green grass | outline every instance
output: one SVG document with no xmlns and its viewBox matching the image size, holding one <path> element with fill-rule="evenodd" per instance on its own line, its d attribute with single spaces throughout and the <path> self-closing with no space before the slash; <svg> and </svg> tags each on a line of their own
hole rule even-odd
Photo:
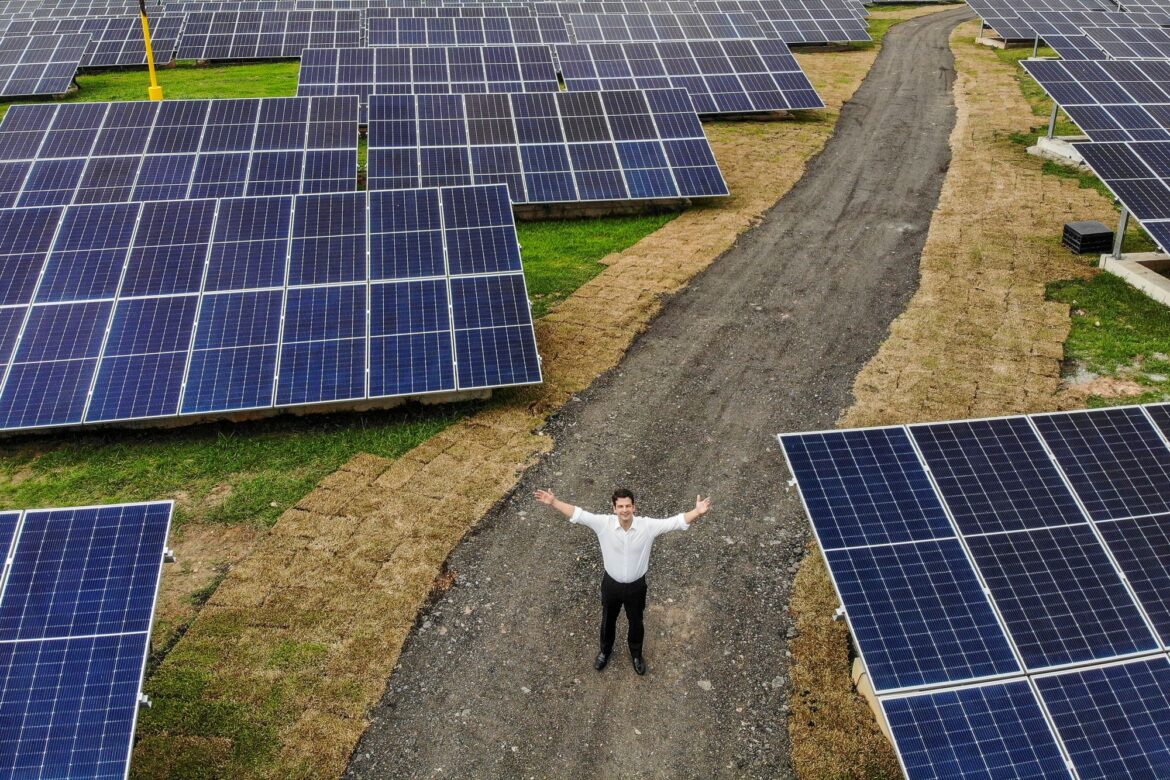
<svg viewBox="0 0 1170 780">
<path fill-rule="evenodd" d="M 192 62 L 181 62 L 172 67 L 161 68 L 156 71 L 166 99 L 231 98 L 246 97 L 275 97 L 295 95 L 299 70 L 299 60 L 222 65 L 197 65 Z M 76 79 L 80 89 L 61 99 L 68 102 L 85 101 L 123 101 L 148 99 L 147 90 L 150 84 L 147 70 L 115 70 L 79 75 Z M 0 104 L 0 118 L 12 104 L 34 102 L 53 102 L 49 100 L 23 100 Z"/>
<path fill-rule="evenodd" d="M 676 217 L 675 213 L 659 215 L 519 223 L 518 230 L 526 272 L 526 279 L 535 317 L 544 316 L 551 307 L 606 268 L 598 261 L 613 252 L 621 251 Z"/>
<path fill-rule="evenodd" d="M 1049 298 L 1070 305 L 1072 313 L 1071 331 L 1065 346 L 1066 364 L 1102 376 L 1130 380 L 1148 390 L 1140 396 L 1117 399 L 1092 396 L 1089 400 L 1091 406 L 1154 401 L 1170 398 L 1170 308 L 1153 300 L 1113 274 L 1099 273 L 1090 279 L 1063 281 L 1050 284 L 1047 290 Z"/>
</svg>

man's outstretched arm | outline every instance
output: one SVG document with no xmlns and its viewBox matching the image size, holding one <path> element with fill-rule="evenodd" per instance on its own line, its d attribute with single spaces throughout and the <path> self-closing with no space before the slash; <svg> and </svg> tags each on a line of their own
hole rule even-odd
<svg viewBox="0 0 1170 780">
<path fill-rule="evenodd" d="M 696 499 L 695 507 L 684 514 L 685 521 L 688 525 L 692 524 L 700 517 L 706 514 L 711 509 L 711 501 L 709 497 L 705 499 L 699 495 Z"/>
<path fill-rule="evenodd" d="M 576 506 L 559 500 L 551 491 L 543 490 L 536 490 L 534 496 L 539 502 L 552 507 L 571 519 L 576 511 Z"/>
</svg>

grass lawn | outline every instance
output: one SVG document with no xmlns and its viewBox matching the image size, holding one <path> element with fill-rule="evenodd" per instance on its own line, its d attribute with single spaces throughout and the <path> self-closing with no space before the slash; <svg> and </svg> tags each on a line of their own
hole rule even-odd
<svg viewBox="0 0 1170 780">
<path fill-rule="evenodd" d="M 19 438 L 0 443 L 0 507 L 90 504 L 178 497 L 177 526 L 190 521 L 269 524 L 327 474 L 360 451 L 395 458 L 473 410 L 475 405 L 420 406 L 412 404 L 397 410 L 278 418 L 241 424 L 211 423 L 170 429 L 108 430 Z M 598 260 L 633 244 L 674 217 L 665 215 L 521 223 L 519 230 L 528 285 L 537 318 L 605 268 Z M 188 62 L 158 71 L 167 99 L 286 96 L 295 94 L 299 62 L 280 61 L 226 66 L 198 66 Z M 81 89 L 66 100 L 144 100 L 149 77 L 144 71 L 113 71 L 78 77 Z"/>
<path fill-rule="evenodd" d="M 1109 396 L 1091 395 L 1088 400 L 1090 407 L 1159 401 L 1170 398 L 1170 308 L 1150 298 L 1113 274 L 1102 272 L 1087 280 L 1073 280 L 1054 283 L 1048 286 L 1049 298 L 1068 304 L 1071 308 L 1072 326 L 1065 348 L 1066 360 L 1071 367 L 1096 375 L 1131 382 L 1145 391 L 1138 395 Z"/>
</svg>

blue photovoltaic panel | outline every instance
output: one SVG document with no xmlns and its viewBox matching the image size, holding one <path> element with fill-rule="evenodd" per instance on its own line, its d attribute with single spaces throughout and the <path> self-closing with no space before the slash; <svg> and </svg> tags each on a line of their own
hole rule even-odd
<svg viewBox="0 0 1170 780">
<path fill-rule="evenodd" d="M 910 687 L 975 679 L 1021 671 L 987 598 L 957 539 L 946 540 L 826 551 L 826 556 L 850 623 L 850 627 L 876 691 L 880 693 Z"/>
<path fill-rule="evenodd" d="M 1041 677 L 1034 681 L 1082 780 L 1108 780 L 1112 778 L 1157 778 L 1170 776 L 1170 661 L 1162 657 Z"/>
<path fill-rule="evenodd" d="M 14 537 L 17 524 L 20 518 L 20 512 L 0 512 L 0 560 L 8 561 L 7 560 L 12 541 Z"/>
<path fill-rule="evenodd" d="M 367 284 L 357 284 L 289 289 L 286 304 L 276 401 L 280 406 L 364 398 L 366 394 L 366 354 Z"/>
<path fill-rule="evenodd" d="M 1045 780 L 1071 777 L 1052 731 L 1028 682 L 1018 680 L 902 697 L 883 699 L 881 703 L 908 780 Z"/>
<path fill-rule="evenodd" d="M 1065 414 L 1039 415 L 1033 417 L 1036 426 L 1092 518 L 1098 520 L 1165 513 L 1170 511 L 1170 451 L 1141 409 L 1133 407 L 1121 409 L 1107 409 Z"/>
<path fill-rule="evenodd" d="M 507 188 L 499 185 L 462 188 L 162 201 L 0 211 L 0 239 L 7 237 L 10 255 L 0 255 L 0 280 L 8 280 L 11 304 L 0 304 L 0 425 L 12 429 L 157 418 L 539 383 L 540 366 Z"/>
<path fill-rule="evenodd" d="M 368 21 L 368 45 L 372 47 L 387 46 L 467 46 L 569 43 L 570 38 L 564 18 L 558 16 L 515 16 L 511 17 L 455 17 L 374 17 Z"/>
<path fill-rule="evenodd" d="M 119 779 L 126 777 L 164 551 L 173 503 L 159 503 L 26 511 L 15 542 L 12 568 L 0 598 L 0 724 L 20 724 L 0 730 L 0 775 L 7 777 L 75 777 Z M 0 514 L 0 530 L 8 521 L 21 513 Z"/>
<path fill-rule="evenodd" d="M 1170 515 L 1154 516 L 1099 523 L 1097 527 L 1157 630 L 1164 646 L 1170 647 L 1170 577 Z"/>
<path fill-rule="evenodd" d="M 679 88 L 686 89 L 698 114 L 743 113 L 823 108 L 824 104 L 784 42 L 773 39 L 745 39 L 560 45 L 555 47 L 566 87 L 571 92 L 580 91 Z"/>
<path fill-rule="evenodd" d="M 1029 671 L 1069 663 L 1103 660 L 1159 648 L 1120 577 L 1088 524 L 1023 532 L 967 537 L 966 542 Z"/>
<path fill-rule="evenodd" d="M 303 50 L 311 46 L 356 47 L 361 44 L 362 13 L 356 10 L 281 10 L 245 11 L 231 8 L 221 10 L 188 13 L 179 45 L 178 58 L 202 60 L 233 59 L 298 58 Z"/>
<path fill-rule="evenodd" d="M 27 510 L 4 591 L 0 598 L 0 642 L 149 631 L 172 504 L 163 503 L 71 509 Z"/>
<path fill-rule="evenodd" d="M 379 397 L 456 390 L 456 382 L 446 278 L 371 283 L 370 363 L 370 397 Z"/>
<path fill-rule="evenodd" d="M 991 420 L 912 426 L 910 430 L 961 533 L 969 534 L 1037 528 L 1085 522 L 1085 518 L 1027 419 L 1017 417 Z"/>
<path fill-rule="evenodd" d="M 0 97 L 13 97 L 48 94 L 61 94 L 69 89 L 91 39 L 90 34 L 69 34 L 65 35 L 39 35 L 27 36 L 17 35 L 0 37 Z"/>
<path fill-rule="evenodd" d="M 19 206 L 241 196 L 247 194 L 289 194 L 356 190 L 358 114 L 356 96 L 112 103 L 67 103 L 56 106 L 13 106 L 0 123 L 0 167 L 0 201 Z"/>
<path fill-rule="evenodd" d="M 372 190 L 436 185 L 507 184 L 512 204 L 610 200 L 722 196 L 728 191 L 700 123 L 684 90 L 656 90 L 585 93 L 490 95 L 373 95 L 369 127 L 369 185 Z"/>
<path fill-rule="evenodd" d="M 0 775 L 13 778 L 78 777 L 123 780 L 127 774 L 142 672 L 150 637 L 145 633 L 42 641 L 0 643 L 0 678 L 5 682 L 0 692 L 0 723 L 21 725 L 0 730 Z"/>
<path fill-rule="evenodd" d="M 781 441 L 823 551 L 848 547 L 953 537 L 954 531 L 904 429 L 887 428 L 781 436 Z"/>
</svg>

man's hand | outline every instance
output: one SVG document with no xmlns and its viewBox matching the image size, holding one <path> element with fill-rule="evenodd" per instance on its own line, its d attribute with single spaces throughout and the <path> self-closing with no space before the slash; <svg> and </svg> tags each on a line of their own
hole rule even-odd
<svg viewBox="0 0 1170 780">
<path fill-rule="evenodd" d="M 696 498 L 695 508 L 685 513 L 684 518 L 688 525 L 693 523 L 700 517 L 706 514 L 711 509 L 711 501 L 709 497 L 705 499 L 699 494 Z"/>
<path fill-rule="evenodd" d="M 553 492 L 541 489 L 534 491 L 534 496 L 537 501 L 541 503 L 552 507 L 563 514 L 567 517 L 572 518 L 576 510 L 576 506 L 558 500 Z"/>
</svg>

